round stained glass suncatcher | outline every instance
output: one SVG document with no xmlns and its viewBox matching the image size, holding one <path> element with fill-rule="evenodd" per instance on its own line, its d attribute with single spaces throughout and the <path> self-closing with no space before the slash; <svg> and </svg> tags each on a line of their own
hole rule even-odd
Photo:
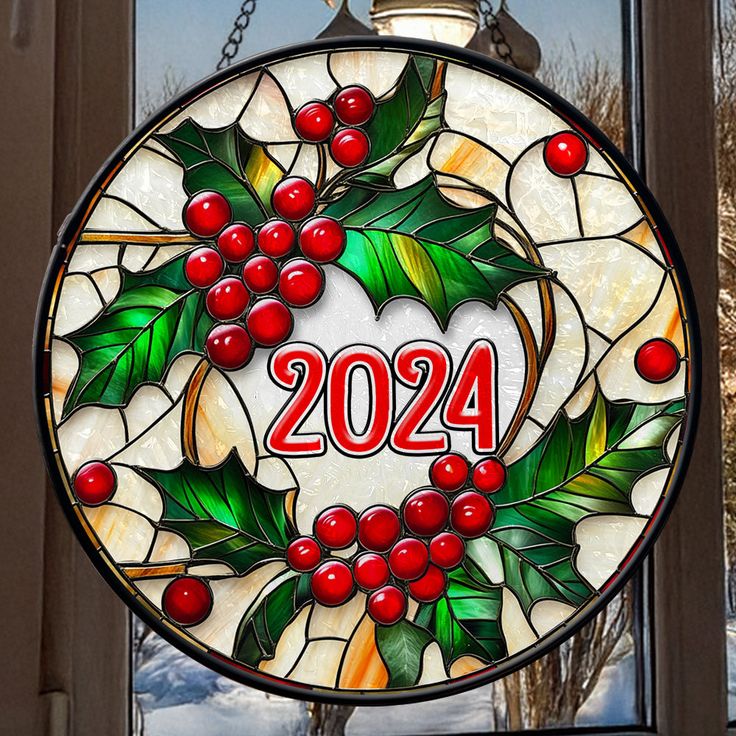
<svg viewBox="0 0 736 736">
<path fill-rule="evenodd" d="M 312 699 L 394 703 L 444 695 L 501 677 L 558 644 L 611 599 L 648 549 L 671 505 L 693 425 L 697 355 L 693 307 L 676 245 L 652 198 L 613 146 L 573 108 L 525 76 L 497 63 L 446 46 L 386 39 L 318 43 L 270 53 L 218 74 L 176 100 L 123 143 L 82 199 L 55 249 L 41 303 L 36 350 L 40 426 L 60 500 L 92 559 L 129 606 L 167 639 L 219 672 L 266 690 Z"/>
</svg>

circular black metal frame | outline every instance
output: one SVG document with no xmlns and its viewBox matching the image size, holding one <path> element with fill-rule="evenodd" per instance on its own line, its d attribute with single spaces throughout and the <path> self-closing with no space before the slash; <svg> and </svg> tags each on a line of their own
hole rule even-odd
<svg viewBox="0 0 736 736">
<path fill-rule="evenodd" d="M 391 705 L 417 702 L 455 694 L 489 683 L 518 670 L 557 647 L 587 623 L 617 595 L 645 558 L 663 527 L 676 499 L 688 464 L 699 411 L 699 393 L 701 369 L 700 333 L 692 290 L 686 275 L 685 265 L 673 234 L 653 196 L 633 168 L 610 140 L 576 108 L 535 79 L 514 68 L 475 52 L 446 44 L 396 37 L 344 37 L 291 45 L 260 54 L 207 77 L 178 96 L 134 130 L 108 159 L 85 191 L 60 231 L 43 284 L 37 314 L 34 339 L 34 397 L 39 433 L 48 470 L 67 518 L 84 549 L 102 576 L 131 610 L 168 642 L 203 665 L 238 682 L 278 695 L 313 701 L 358 705 Z M 300 684 L 262 674 L 195 647 L 164 626 L 139 602 L 133 599 L 109 566 L 103 561 L 76 517 L 63 492 L 64 484 L 54 461 L 43 398 L 44 387 L 48 385 L 48 366 L 44 360 L 44 332 L 56 275 L 63 260 L 65 248 L 84 220 L 91 200 L 123 156 L 141 138 L 149 134 L 166 118 L 211 88 L 259 67 L 277 62 L 334 50 L 384 50 L 429 55 L 483 71 L 526 89 L 583 131 L 605 151 L 631 182 L 663 236 L 680 282 L 689 330 L 690 388 L 677 462 L 670 475 L 670 492 L 657 508 L 648 534 L 628 561 L 626 566 L 594 603 L 580 610 L 554 633 L 497 666 L 491 666 L 460 678 L 404 690 L 339 690 Z"/>
</svg>

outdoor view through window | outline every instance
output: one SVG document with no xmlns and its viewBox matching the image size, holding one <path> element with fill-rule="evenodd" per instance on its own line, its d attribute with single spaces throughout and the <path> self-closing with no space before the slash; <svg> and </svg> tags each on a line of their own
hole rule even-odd
<svg viewBox="0 0 736 736">
<path fill-rule="evenodd" d="M 265 694 L 219 676 L 167 644 L 140 621 L 133 620 L 131 648 L 133 667 L 132 696 L 134 736 L 198 736 L 203 733 L 237 736 L 254 733 L 272 736 L 306 734 L 366 736 L 375 733 L 375 717 L 381 718 L 381 732 L 390 735 L 507 732 L 556 726 L 626 728 L 650 725 L 649 598 L 645 572 L 636 577 L 607 609 L 565 644 L 523 670 L 489 686 L 441 700 L 413 705 L 355 708 L 342 705 L 316 705 Z M 539 41 L 542 61 L 535 76 L 574 104 L 631 157 L 628 131 L 633 129 L 628 85 L 629 3 L 616 0 L 600 0 L 594 4 L 578 0 L 510 0 L 507 10 Z M 203 77 L 215 72 L 224 42 L 239 11 L 241 0 L 136 0 L 134 122 L 141 123 L 160 106 Z M 258 0 L 234 62 L 274 47 L 314 39 L 333 21 L 336 11 L 324 0 Z M 734 235 L 736 176 L 726 166 L 721 170 L 723 205 L 723 330 L 728 339 L 723 352 L 724 377 L 736 373 L 736 322 L 733 318 L 733 302 L 736 298 L 736 239 Z M 723 52 L 724 73 L 718 77 L 720 149 L 733 148 L 733 107 L 736 90 L 736 20 L 730 0 Z M 371 28 L 370 0 L 353 0 L 348 7 L 358 21 Z M 729 570 L 736 565 L 736 523 L 729 515 Z M 736 619 L 736 574 L 729 575 L 729 613 Z M 732 476 L 726 486 L 730 510 L 736 507 L 736 482 Z M 736 416 L 725 411 L 726 436 L 736 430 Z M 736 458 L 726 455 L 727 468 L 733 477 Z M 724 382 L 724 397 L 733 397 L 733 387 Z"/>
</svg>

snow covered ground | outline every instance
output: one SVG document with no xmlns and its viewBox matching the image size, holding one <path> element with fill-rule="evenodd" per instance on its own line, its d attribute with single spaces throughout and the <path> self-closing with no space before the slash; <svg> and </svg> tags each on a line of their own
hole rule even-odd
<svg viewBox="0 0 736 736">
<path fill-rule="evenodd" d="M 304 704 L 290 699 L 267 695 L 219 676 L 178 651 L 154 635 L 145 643 L 145 653 L 134 675 L 134 689 L 144 717 L 144 729 L 141 736 L 200 736 L 203 732 L 222 736 L 301 736 L 307 732 L 308 718 Z M 379 715 L 384 736 L 410 736 L 478 732 L 487 732 L 492 728 L 490 688 L 485 687 L 437 701 L 413 705 L 357 709 L 348 724 L 347 736 L 374 736 L 375 718 Z M 577 725 L 628 725 L 634 723 L 636 715 L 635 696 L 636 679 L 633 655 L 628 655 L 612 666 L 606 668 L 596 689 L 579 714 Z M 736 621 L 729 640 L 729 650 L 733 655 L 732 662 L 736 662 Z"/>
</svg>

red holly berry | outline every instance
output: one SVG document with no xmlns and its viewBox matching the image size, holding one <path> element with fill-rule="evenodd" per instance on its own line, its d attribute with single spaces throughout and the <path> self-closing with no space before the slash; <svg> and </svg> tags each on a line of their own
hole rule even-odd
<svg viewBox="0 0 736 736">
<path fill-rule="evenodd" d="M 459 565 L 463 558 L 465 553 L 465 547 L 463 542 L 457 535 L 450 532 L 442 532 L 432 539 L 429 545 L 430 561 L 436 565 L 444 569 L 451 569 Z"/>
<path fill-rule="evenodd" d="M 272 259 L 266 256 L 260 255 L 251 257 L 244 265 L 242 274 L 244 283 L 253 293 L 260 294 L 264 294 L 273 290 L 276 286 L 278 282 L 278 267 Z"/>
<path fill-rule="evenodd" d="M 306 222 L 299 233 L 299 243 L 302 253 L 311 260 L 322 263 L 333 261 L 341 255 L 345 247 L 346 241 L 345 232 L 341 224 L 332 218 L 324 217 L 315 217 Z"/>
<path fill-rule="evenodd" d="M 252 351 L 252 341 L 247 331 L 240 324 L 221 324 L 215 326 L 207 336 L 205 345 L 207 354 L 213 364 L 226 370 L 235 370 L 244 366 L 250 358 Z"/>
<path fill-rule="evenodd" d="M 312 570 L 317 567 L 321 559 L 321 549 L 315 540 L 311 537 L 303 536 L 292 541 L 287 548 L 287 562 L 292 569 L 302 572 L 307 572 Z"/>
<path fill-rule="evenodd" d="M 544 149 L 544 159 L 549 169 L 558 176 L 567 177 L 573 176 L 580 172 L 586 165 L 588 156 L 587 146 L 584 140 L 575 133 L 568 131 L 555 134 L 548 139 Z"/>
<path fill-rule="evenodd" d="M 73 486 L 76 497 L 83 503 L 87 505 L 98 505 L 109 501 L 116 489 L 117 483 L 117 478 L 114 470 L 107 462 L 93 461 L 84 464 L 77 471 L 74 477 Z"/>
<path fill-rule="evenodd" d="M 304 104 L 297 112 L 295 118 L 295 130 L 303 140 L 315 143 L 324 141 L 328 138 L 334 126 L 334 115 L 328 106 L 322 102 L 315 101 Z"/>
<path fill-rule="evenodd" d="M 313 185 L 308 181 L 300 177 L 287 177 L 277 184 L 273 191 L 272 200 L 274 209 L 279 216 L 292 221 L 297 221 L 303 219 L 313 210 L 316 196 Z"/>
<path fill-rule="evenodd" d="M 352 574 L 347 564 L 339 560 L 332 560 L 325 561 L 313 574 L 311 580 L 311 588 L 313 596 L 317 602 L 325 606 L 338 606 L 347 601 L 354 589 L 354 583 Z"/>
<path fill-rule="evenodd" d="M 420 602 L 429 603 L 435 601 L 445 592 L 447 582 L 445 573 L 437 566 L 430 564 L 424 574 L 416 580 L 409 583 L 409 592 L 412 598 Z"/>
<path fill-rule="evenodd" d="M 230 222 L 232 215 L 230 205 L 222 194 L 212 191 L 202 191 L 190 198 L 186 206 L 184 218 L 187 229 L 196 236 L 202 238 L 212 237 L 222 230 Z"/>
<path fill-rule="evenodd" d="M 212 248 L 208 247 L 200 247 L 190 253 L 185 263 L 185 274 L 188 281 L 194 286 L 200 288 L 206 288 L 211 286 L 219 279 L 223 272 L 224 268 L 223 260 L 220 254 Z"/>
<path fill-rule="evenodd" d="M 406 595 L 398 588 L 392 585 L 387 585 L 373 593 L 368 599 L 367 610 L 372 619 L 377 623 L 383 625 L 393 625 L 403 618 L 406 613 L 407 607 L 407 602 Z"/>
<path fill-rule="evenodd" d="M 431 536 L 444 529 L 448 519 L 449 513 L 448 501 L 442 493 L 433 489 L 424 489 L 415 492 L 407 498 L 403 508 L 403 518 L 408 529 L 419 536 Z"/>
<path fill-rule="evenodd" d="M 486 493 L 495 493 L 503 487 L 506 479 L 506 467 L 502 461 L 497 458 L 492 457 L 480 461 L 472 468 L 472 485 L 479 491 Z"/>
<path fill-rule="evenodd" d="M 255 237 L 252 228 L 243 223 L 234 223 L 226 228 L 219 236 L 217 242 L 220 252 L 227 261 L 234 263 L 239 263 L 245 260 L 254 250 Z"/>
<path fill-rule="evenodd" d="M 362 512 L 359 519 L 359 531 L 358 536 L 360 544 L 365 548 L 377 552 L 387 552 L 399 538 L 401 527 L 399 517 L 395 510 L 386 506 L 378 505 L 369 508 Z"/>
<path fill-rule="evenodd" d="M 294 230 L 290 224 L 282 220 L 271 220 L 264 224 L 258 232 L 258 246 L 263 254 L 276 258 L 283 257 L 291 251 L 295 244 L 296 238 Z"/>
<path fill-rule="evenodd" d="M 670 341 L 660 338 L 654 338 L 644 343 L 637 351 L 635 357 L 635 366 L 640 375 L 646 380 L 652 383 L 661 383 L 670 380 L 677 372 L 679 368 L 680 355 L 677 349 Z"/>
<path fill-rule="evenodd" d="M 427 546 L 419 540 L 414 538 L 405 538 L 396 543 L 389 554 L 389 567 L 396 578 L 403 580 L 413 580 L 419 578 L 427 569 L 429 558 Z"/>
<path fill-rule="evenodd" d="M 301 259 L 294 259 L 283 267 L 279 276 L 279 293 L 288 304 L 295 307 L 306 307 L 315 302 L 321 294 L 324 284 L 324 276 L 321 269 L 308 261 Z"/>
<path fill-rule="evenodd" d="M 206 298 L 207 309 L 211 316 L 218 320 L 232 320 L 242 315 L 246 308 L 249 300 L 249 293 L 241 280 L 234 277 L 225 277 L 210 288 Z"/>
<path fill-rule="evenodd" d="M 430 469 L 430 481 L 438 488 L 447 492 L 453 492 L 458 490 L 466 484 L 468 476 L 468 464 L 465 458 L 458 454 L 454 453 L 449 453 L 438 458 L 434 461 Z"/>
<path fill-rule="evenodd" d="M 377 554 L 368 552 L 361 555 L 354 561 L 353 568 L 353 574 L 358 585 L 365 590 L 375 590 L 386 584 L 389 578 L 389 569 L 386 560 L 381 556 Z"/>
<path fill-rule="evenodd" d="M 359 166 L 367 159 L 370 149 L 369 139 L 364 132 L 356 128 L 346 128 L 339 131 L 333 138 L 330 144 L 330 149 L 332 157 L 336 163 L 343 167 L 348 168 Z"/>
<path fill-rule="evenodd" d="M 333 506 L 320 513 L 314 522 L 314 533 L 321 543 L 330 549 L 343 549 L 351 545 L 355 541 L 357 530 L 357 522 L 351 510 L 344 506 Z"/>
<path fill-rule="evenodd" d="M 282 302 L 272 298 L 265 298 L 256 302 L 247 315 L 246 322 L 247 329 L 255 342 L 263 346 L 272 347 L 286 340 L 293 328 L 293 317 L 290 311 Z"/>
<path fill-rule="evenodd" d="M 163 610 L 168 617 L 181 626 L 193 626 L 202 622 L 210 613 L 213 601 L 212 593 L 206 582 L 199 578 L 188 576 L 182 576 L 172 580 L 163 592 Z"/>
<path fill-rule="evenodd" d="M 359 86 L 350 86 L 340 90 L 335 98 L 334 105 L 337 117 L 343 123 L 347 125 L 361 125 L 368 121 L 372 115 L 375 107 L 375 103 L 370 92 L 364 88 Z"/>
<path fill-rule="evenodd" d="M 483 535 L 490 527 L 494 517 L 493 508 L 485 496 L 473 491 L 468 491 L 461 494 L 454 499 L 451 509 L 451 526 L 457 533 L 466 538 L 474 538 Z"/>
</svg>

